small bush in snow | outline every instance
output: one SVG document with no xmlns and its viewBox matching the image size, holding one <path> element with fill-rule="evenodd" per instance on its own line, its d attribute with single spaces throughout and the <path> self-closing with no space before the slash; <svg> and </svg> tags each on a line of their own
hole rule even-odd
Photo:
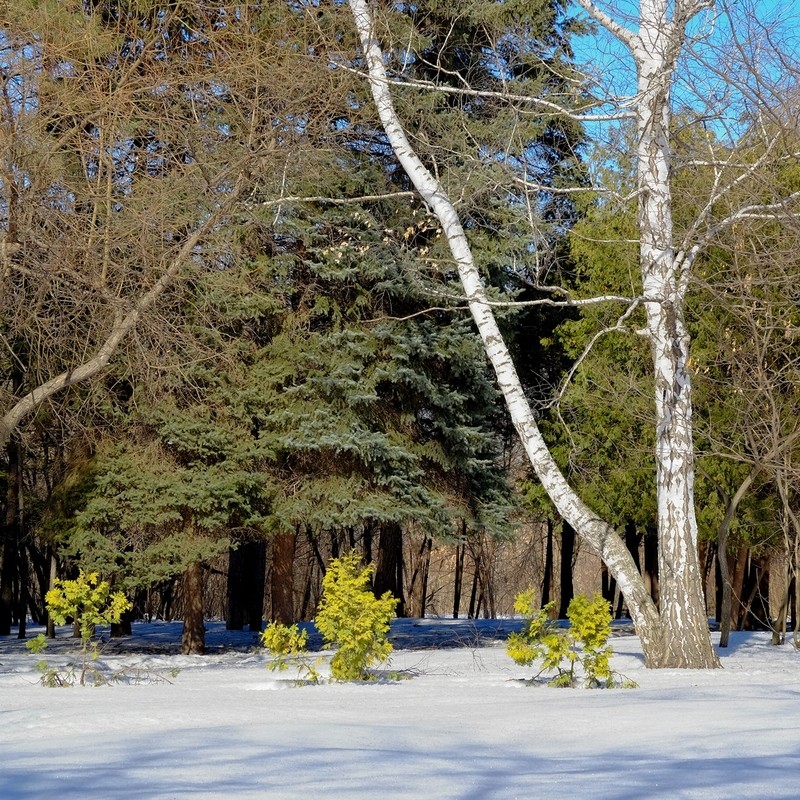
<svg viewBox="0 0 800 800">
<path fill-rule="evenodd" d="M 515 601 L 515 611 L 528 619 L 521 633 L 511 633 L 507 643 L 507 653 L 516 663 L 527 666 L 537 661 L 541 663 L 540 673 L 556 672 L 548 685 L 559 687 L 575 687 L 579 681 L 579 667 L 583 677 L 583 685 L 589 688 L 632 688 L 635 684 L 614 672 L 610 665 L 612 649 L 608 642 L 611 629 L 611 615 L 607 601 L 599 594 L 590 599 L 584 596 L 575 597 L 570 603 L 567 614 L 570 624 L 569 629 L 562 629 L 548 616 L 554 605 L 550 603 L 540 609 L 535 609 L 535 590 L 529 590 L 518 595 Z"/>
<path fill-rule="evenodd" d="M 84 686 L 88 674 L 95 684 L 106 683 L 107 679 L 97 670 L 89 670 L 90 662 L 98 657 L 98 645 L 91 641 L 96 624 L 118 624 L 123 614 L 131 608 L 131 604 L 121 592 L 111 593 L 109 584 L 105 581 L 100 581 L 97 573 L 86 574 L 81 571 L 75 580 L 55 580 L 53 589 L 47 592 L 45 600 L 49 615 L 56 625 L 65 625 L 70 618 L 76 623 L 80 631 L 82 661 L 80 671 L 76 679 L 76 671 L 73 666 L 61 671 L 51 667 L 44 659 L 38 663 L 37 668 L 42 674 L 42 684 L 52 687 L 73 685 L 76 680 Z M 26 644 L 32 653 L 42 653 L 47 645 L 45 635 L 41 634 Z"/>
<path fill-rule="evenodd" d="M 315 623 L 323 638 L 324 646 L 336 649 L 330 663 L 332 679 L 339 681 L 371 680 L 375 677 L 370 668 L 387 660 L 393 648 L 388 640 L 389 624 L 394 615 L 397 601 L 388 591 L 380 598 L 375 597 L 370 588 L 372 567 L 362 567 L 359 555 L 352 553 L 331 561 L 323 581 L 323 594 Z M 305 657 L 307 634 L 296 625 L 289 627 L 272 622 L 262 634 L 262 643 L 276 658 L 268 665 L 270 669 L 284 671 L 290 666 L 296 666 L 305 671 L 307 678 L 315 682 L 320 681 L 316 666 Z"/>
<path fill-rule="evenodd" d="M 390 622 L 394 616 L 397 600 L 388 592 L 376 599 L 370 587 L 372 567 L 362 567 L 360 558 L 356 552 L 331 561 L 323 581 L 323 594 L 316 620 L 316 626 L 322 634 L 326 646 L 338 648 L 331 662 L 331 674 L 335 680 L 369 680 L 374 677 L 369 671 L 372 666 L 386 661 L 393 649 L 388 637 Z"/>
<path fill-rule="evenodd" d="M 309 659 L 307 651 L 307 631 L 300 629 L 298 625 L 287 626 L 277 622 L 271 622 L 261 635 L 262 644 L 275 658 L 267 665 L 270 670 L 283 672 L 292 667 L 297 668 L 302 675 L 301 679 L 316 683 L 320 683 L 321 677 L 316 667 L 320 661 L 314 662 Z"/>
</svg>

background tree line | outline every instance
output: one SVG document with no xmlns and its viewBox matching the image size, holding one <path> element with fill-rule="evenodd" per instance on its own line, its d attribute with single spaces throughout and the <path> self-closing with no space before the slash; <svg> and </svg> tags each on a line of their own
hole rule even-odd
<svg viewBox="0 0 800 800">
<path fill-rule="evenodd" d="M 377 121 L 366 81 L 355 69 L 356 35 L 348 9 L 340 4 L 277 2 L 239 6 L 193 2 L 65 3 L 0 3 L 1 124 L 0 129 L 0 402 L 2 529 L 0 636 L 44 615 L 42 598 L 53 576 L 81 568 L 99 570 L 147 611 L 184 615 L 186 651 L 202 650 L 203 584 L 224 570 L 228 625 L 260 625 L 267 593 L 272 616 L 283 621 L 312 616 L 328 558 L 355 547 L 376 564 L 375 591 L 401 597 L 401 613 L 425 613 L 432 551 L 447 542 L 453 573 L 453 614 L 497 613 L 497 555 L 532 519 L 541 521 L 541 566 L 530 571 L 546 602 L 558 583 L 568 603 L 575 534 L 559 519 L 524 465 L 468 316 L 440 224 L 414 195 Z M 496 97 L 511 80 L 520 92 L 561 103 L 579 85 L 569 38 L 584 29 L 560 4 L 475 2 L 460 10 L 431 1 L 381 9 L 388 59 L 406 84 L 396 103 L 422 159 L 455 197 L 525 384 L 562 466 L 595 508 L 617 527 L 658 598 L 658 578 L 652 551 L 655 506 L 646 345 L 612 332 L 587 349 L 599 330 L 615 326 L 618 307 L 554 308 L 552 285 L 585 295 L 631 293 L 634 216 L 623 125 L 614 151 L 590 146 L 590 131 L 567 115 L 535 113 Z M 795 437 L 797 227 L 792 222 L 754 214 L 719 232 L 703 259 L 689 311 L 699 436 L 699 505 L 705 569 L 718 569 L 734 600 L 719 614 L 725 622 L 769 624 L 796 604 L 797 486 Z M 775 105 L 771 120 L 741 118 L 734 136 L 686 134 L 677 137 L 676 208 L 689 227 L 709 186 L 745 173 L 731 206 L 776 202 L 799 190 L 797 122 Z M 774 576 L 780 565 L 784 610 L 760 606 L 768 558 Z M 429 91 L 431 81 L 474 94 Z"/>
</svg>

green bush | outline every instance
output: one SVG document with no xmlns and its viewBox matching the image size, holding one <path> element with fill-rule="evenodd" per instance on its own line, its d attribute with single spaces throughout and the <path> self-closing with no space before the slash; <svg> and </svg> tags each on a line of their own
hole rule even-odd
<svg viewBox="0 0 800 800">
<path fill-rule="evenodd" d="M 535 662 L 541 662 L 540 674 L 552 672 L 556 673 L 547 685 L 561 687 L 575 687 L 579 681 L 578 666 L 583 674 L 583 684 L 588 688 L 613 688 L 617 686 L 632 688 L 636 684 L 611 670 L 610 660 L 613 650 L 608 644 L 611 628 L 611 616 L 608 602 L 599 593 L 590 599 L 584 596 L 575 597 L 570 603 L 567 614 L 571 627 L 562 630 L 550 617 L 553 603 L 536 610 L 534 589 L 519 594 L 515 602 L 515 611 L 528 619 L 521 633 L 511 633 L 507 643 L 507 653 L 516 663 L 527 666 Z"/>
<path fill-rule="evenodd" d="M 331 660 L 331 677 L 336 681 L 371 680 L 375 677 L 369 668 L 387 660 L 393 648 L 388 639 L 389 626 L 398 601 L 387 592 L 380 598 L 376 598 L 370 588 L 372 567 L 362 567 L 359 554 L 352 553 L 331 561 L 323 582 L 323 594 L 315 624 L 323 637 L 324 647 L 337 650 Z M 268 665 L 271 670 L 285 671 L 289 666 L 296 666 L 305 672 L 305 678 L 317 682 L 321 679 L 317 670 L 318 661 L 313 663 L 306 656 L 307 634 L 296 625 L 289 627 L 272 622 L 262 634 L 262 643 L 276 658 Z"/>
<path fill-rule="evenodd" d="M 284 672 L 291 666 L 298 668 L 302 675 L 302 680 L 318 683 L 322 679 L 317 669 L 320 660 L 313 661 L 308 657 L 307 648 L 307 631 L 300 629 L 298 625 L 287 626 L 277 622 L 271 622 L 261 635 L 262 645 L 275 657 L 268 665 L 269 670 Z"/>
<path fill-rule="evenodd" d="M 54 586 L 45 596 L 46 607 L 51 618 L 56 625 L 64 625 L 70 620 L 74 621 L 80 629 L 82 661 L 78 682 L 84 686 L 88 674 L 90 661 L 96 659 L 98 654 L 97 645 L 91 641 L 96 624 L 118 624 L 123 614 L 131 608 L 131 604 L 121 592 L 111 593 L 110 585 L 104 581 L 100 581 L 97 573 L 86 574 L 81 571 L 75 580 L 54 580 Z M 75 683 L 75 668 L 60 671 L 53 668 L 43 659 L 36 666 L 42 674 L 42 683 L 47 686 L 67 686 Z M 47 645 L 45 635 L 41 634 L 26 644 L 32 653 L 42 653 Z M 92 670 L 91 675 L 95 684 L 107 682 L 97 670 Z"/>
<path fill-rule="evenodd" d="M 338 649 L 331 660 L 331 674 L 335 680 L 369 680 L 373 677 L 369 670 L 373 665 L 386 661 L 393 649 L 388 639 L 389 626 L 395 612 L 397 601 L 388 591 L 376 599 L 370 587 L 372 567 L 362 567 L 359 554 L 351 553 L 331 562 L 323 582 L 323 594 L 315 623 L 323 637 L 325 646 Z"/>
</svg>

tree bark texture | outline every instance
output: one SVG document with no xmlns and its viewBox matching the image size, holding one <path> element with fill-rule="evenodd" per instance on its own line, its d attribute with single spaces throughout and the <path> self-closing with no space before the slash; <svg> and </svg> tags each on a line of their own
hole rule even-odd
<svg viewBox="0 0 800 800">
<path fill-rule="evenodd" d="M 183 598 L 184 620 L 181 644 L 181 651 L 182 655 L 203 654 L 205 650 L 204 605 L 204 579 L 202 562 L 194 562 L 186 569 L 183 575 Z"/>
<path fill-rule="evenodd" d="M 294 599 L 294 561 L 297 537 L 294 531 L 287 531 L 276 534 L 272 541 L 272 569 L 270 589 L 271 595 L 271 618 L 275 621 L 285 625 L 291 625 L 295 622 Z"/>
<path fill-rule="evenodd" d="M 378 542 L 378 551 L 373 583 L 373 589 L 376 597 L 380 597 L 388 590 L 398 601 L 396 614 L 399 618 L 405 616 L 405 602 L 403 580 L 403 538 L 402 529 L 399 524 L 387 522 L 381 526 Z"/>
<path fill-rule="evenodd" d="M 638 221 L 642 283 L 654 371 L 656 423 L 657 517 L 659 540 L 660 612 L 663 625 L 664 666 L 676 667 L 714 667 L 720 665 L 708 631 L 706 608 L 697 549 L 697 526 L 694 502 L 694 449 L 692 433 L 692 384 L 688 367 L 690 338 L 683 318 L 689 266 L 675 257 L 670 176 L 671 79 L 683 44 L 689 7 L 679 0 L 673 12 L 667 0 L 641 0 L 638 34 L 631 34 L 628 43 L 637 67 L 638 92 L 636 100 Z"/>
</svg>

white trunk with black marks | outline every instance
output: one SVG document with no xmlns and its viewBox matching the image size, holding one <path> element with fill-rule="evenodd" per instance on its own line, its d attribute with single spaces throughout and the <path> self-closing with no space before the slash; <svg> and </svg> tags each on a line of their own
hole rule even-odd
<svg viewBox="0 0 800 800">
<path fill-rule="evenodd" d="M 640 261 L 654 369 L 655 392 L 660 598 L 664 637 L 664 666 L 704 668 L 720 665 L 709 635 L 697 545 L 697 526 L 694 501 L 694 453 L 692 431 L 691 377 L 688 368 L 690 338 L 683 317 L 686 282 L 675 256 L 670 181 L 670 83 L 684 34 L 683 29 L 668 19 L 668 0 L 641 0 L 639 33 L 630 42 L 638 73 L 638 96 L 636 105 L 639 208 Z"/>
<path fill-rule="evenodd" d="M 457 212 L 440 185 L 418 158 L 410 145 L 392 104 L 380 48 L 372 32 L 372 21 L 366 0 L 349 0 L 367 62 L 373 95 L 380 118 L 395 154 L 417 189 L 438 218 L 458 266 L 460 276 L 472 315 L 496 374 L 513 422 L 536 474 L 559 512 L 588 544 L 595 549 L 608 567 L 626 598 L 649 666 L 661 666 L 663 662 L 663 644 L 660 618 L 629 552 L 615 530 L 588 508 L 569 485 L 554 460 L 541 435 L 490 306 Z"/>
</svg>

